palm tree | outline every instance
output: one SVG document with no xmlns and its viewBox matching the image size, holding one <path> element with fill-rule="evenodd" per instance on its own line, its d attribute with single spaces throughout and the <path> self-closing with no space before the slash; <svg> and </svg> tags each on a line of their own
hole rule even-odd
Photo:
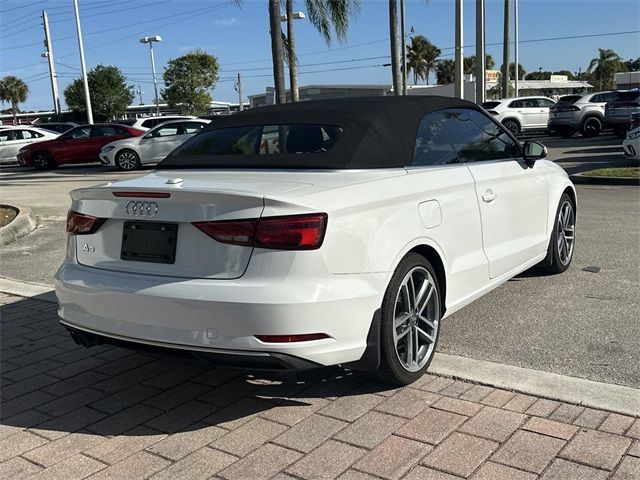
<svg viewBox="0 0 640 480">
<path fill-rule="evenodd" d="M 284 74 L 284 52 L 282 34 L 280 24 L 281 20 L 279 0 L 268 0 L 270 31 L 272 53 L 273 69 L 275 92 L 275 102 L 279 104 L 286 102 L 286 98 Z"/>
<path fill-rule="evenodd" d="M 597 79 L 598 83 L 598 89 L 601 90 L 611 88 L 613 84 L 614 73 L 627 70 L 621 57 L 611 49 L 599 49 L 599 56 L 591 60 L 587 70 L 588 73 L 593 73 L 593 79 Z"/>
<path fill-rule="evenodd" d="M 476 59 L 475 55 L 471 55 L 464 58 L 463 65 L 465 75 L 466 74 L 475 74 L 476 64 Z M 485 61 L 485 68 L 488 70 L 492 70 L 495 66 L 495 62 L 490 54 L 486 54 Z"/>
<path fill-rule="evenodd" d="M 350 17 L 358 13 L 360 8 L 360 0 L 305 0 L 305 5 L 310 22 L 323 36 L 327 44 L 331 45 L 333 34 L 341 42 L 346 41 Z M 286 0 L 285 4 L 287 21 L 286 50 L 286 60 L 289 66 L 291 101 L 298 101 L 299 97 L 297 75 L 297 57 L 295 51 L 295 46 L 293 10 L 293 0 Z"/>
<path fill-rule="evenodd" d="M 389 0 L 389 14 L 390 36 L 391 59 L 392 75 L 394 95 L 401 95 L 401 62 L 399 49 L 400 49 L 398 37 L 397 0 Z"/>
<path fill-rule="evenodd" d="M 422 35 L 416 35 L 411 38 L 411 44 L 408 45 L 407 62 L 406 69 L 413 72 L 414 82 L 414 86 L 419 78 L 425 80 L 429 83 L 428 77 L 430 72 L 435 70 L 437 59 L 441 52 L 439 48 L 434 45 Z"/>
<path fill-rule="evenodd" d="M 27 99 L 29 91 L 28 86 L 20 79 L 14 76 L 6 76 L 0 80 L 0 101 L 10 103 L 13 117 L 13 123 L 16 124 L 19 103 L 24 103 Z"/>
<path fill-rule="evenodd" d="M 437 84 L 441 85 L 454 83 L 455 79 L 455 61 L 451 59 L 446 59 L 438 61 L 435 67 L 436 76 Z"/>
</svg>

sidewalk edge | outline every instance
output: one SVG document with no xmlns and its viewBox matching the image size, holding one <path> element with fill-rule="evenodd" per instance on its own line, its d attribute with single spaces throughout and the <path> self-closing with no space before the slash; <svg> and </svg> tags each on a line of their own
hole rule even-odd
<svg viewBox="0 0 640 480">
<path fill-rule="evenodd" d="M 52 303 L 57 303 L 53 287 L 32 283 L 23 282 L 1 277 L 0 278 L 0 292 L 12 295 L 29 298 L 36 300 Z"/>
<path fill-rule="evenodd" d="M 604 383 L 542 371 L 513 366 L 441 353 L 436 353 L 429 370 L 430 373 L 459 379 L 541 397 L 632 416 L 640 418 L 640 390 L 629 387 Z"/>
</svg>

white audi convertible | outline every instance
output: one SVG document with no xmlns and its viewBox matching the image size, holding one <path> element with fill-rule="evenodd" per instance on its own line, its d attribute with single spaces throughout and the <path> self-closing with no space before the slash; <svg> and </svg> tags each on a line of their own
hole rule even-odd
<svg viewBox="0 0 640 480">
<path fill-rule="evenodd" d="M 343 99 L 305 102 L 258 108 L 222 118 L 175 149 L 153 173 L 131 180 L 73 191 L 67 225 L 68 253 L 55 278 L 60 318 L 77 343 L 87 346 L 102 343 L 191 355 L 229 366 L 288 370 L 340 365 L 355 369 L 376 370 L 388 383 L 407 384 L 422 376 L 434 355 L 442 320 L 512 277 L 537 264 L 556 274 L 569 268 L 575 247 L 576 193 L 565 171 L 546 159 L 546 147 L 533 141 L 521 144 L 477 105 L 453 98 L 414 96 Z"/>
</svg>

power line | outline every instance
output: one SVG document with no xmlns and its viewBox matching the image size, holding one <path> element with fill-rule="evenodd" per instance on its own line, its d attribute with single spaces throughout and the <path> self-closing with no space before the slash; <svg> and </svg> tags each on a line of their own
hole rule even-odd
<svg viewBox="0 0 640 480">
<path fill-rule="evenodd" d="M 29 4 L 23 5 L 22 4 L 18 6 L 7 9 L 3 9 L 1 10 L 3 14 L 19 9 L 24 9 L 39 4 L 43 3 L 47 0 L 39 0 Z"/>
</svg>

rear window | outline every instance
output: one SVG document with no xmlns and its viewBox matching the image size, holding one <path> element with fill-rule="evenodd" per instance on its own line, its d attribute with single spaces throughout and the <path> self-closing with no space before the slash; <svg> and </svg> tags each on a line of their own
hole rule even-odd
<svg viewBox="0 0 640 480">
<path fill-rule="evenodd" d="M 582 95 L 565 95 L 567 96 L 563 96 L 558 99 L 558 103 L 565 103 L 572 104 L 574 103 L 581 98 L 582 98 Z"/>
<path fill-rule="evenodd" d="M 202 167 L 215 166 L 219 163 L 216 157 L 229 156 L 263 156 L 265 160 L 264 164 L 266 168 L 270 167 L 268 158 L 277 157 L 284 154 L 315 154 L 320 155 L 331 150 L 341 137 L 344 131 L 340 126 L 312 124 L 292 124 L 290 125 L 262 125 L 244 126 L 216 129 L 205 131 L 188 140 L 163 161 L 159 166 L 179 167 L 181 163 L 187 165 L 195 163 Z"/>
<path fill-rule="evenodd" d="M 490 102 L 486 102 L 482 103 L 482 107 L 487 110 L 493 109 L 494 108 L 498 106 L 502 102 L 492 101 L 488 101 Z"/>
</svg>

